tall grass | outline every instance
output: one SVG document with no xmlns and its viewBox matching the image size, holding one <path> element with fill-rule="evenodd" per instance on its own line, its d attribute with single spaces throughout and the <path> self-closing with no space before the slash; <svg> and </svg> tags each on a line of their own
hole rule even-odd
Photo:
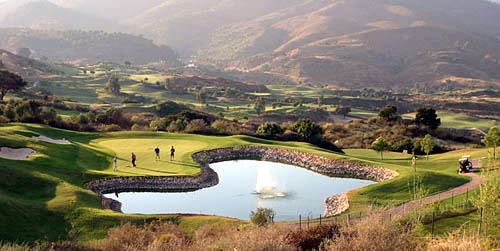
<svg viewBox="0 0 500 251">
<path fill-rule="evenodd" d="M 493 249 L 497 243 L 491 241 L 475 233 L 456 233 L 432 239 L 425 236 L 420 236 L 413 224 L 402 224 L 395 220 L 388 219 L 381 214 L 373 214 L 354 223 L 346 223 L 316 226 L 302 230 L 293 225 L 273 224 L 260 227 L 253 225 L 242 225 L 238 227 L 221 224 L 203 226 L 195 232 L 190 234 L 177 225 L 171 223 L 156 221 L 142 225 L 134 225 L 129 222 L 110 230 L 106 239 L 83 246 L 75 243 L 44 243 L 33 246 L 10 244 L 0 244 L 0 251 L 36 251 L 40 250 L 63 251 L 69 250 L 138 251 L 223 251 L 227 250 L 248 251 L 298 251 L 307 250 L 330 251 L 387 251 L 398 250 L 431 251 L 480 251 Z"/>
</svg>

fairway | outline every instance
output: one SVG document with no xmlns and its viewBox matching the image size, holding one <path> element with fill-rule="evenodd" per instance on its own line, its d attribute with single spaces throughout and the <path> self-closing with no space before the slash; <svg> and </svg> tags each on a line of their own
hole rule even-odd
<svg viewBox="0 0 500 251">
<path fill-rule="evenodd" d="M 198 173 L 200 169 L 191 159 L 192 153 L 202 150 L 208 147 L 207 142 L 192 140 L 185 140 L 161 138 L 155 139 L 117 139 L 101 141 L 98 144 L 110 149 L 118 156 L 118 166 L 119 170 L 115 175 L 139 175 L 154 176 L 177 175 L 192 175 Z M 137 158 L 137 168 L 132 168 L 131 157 L 132 152 L 136 154 Z M 156 162 L 154 148 L 159 147 L 160 151 L 161 160 Z M 170 150 L 173 145 L 176 149 L 175 156 L 175 160 L 170 161 Z M 113 166 L 112 164 L 106 171 L 113 171 Z"/>
</svg>

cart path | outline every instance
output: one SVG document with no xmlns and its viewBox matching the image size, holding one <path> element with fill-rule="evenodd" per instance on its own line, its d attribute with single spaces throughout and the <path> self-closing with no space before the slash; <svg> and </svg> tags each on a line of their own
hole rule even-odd
<svg viewBox="0 0 500 251">
<path fill-rule="evenodd" d="M 406 213 L 424 206 L 430 204 L 444 200 L 467 192 L 477 188 L 486 181 L 486 178 L 475 173 L 465 173 L 460 175 L 471 177 L 471 181 L 460 186 L 444 192 L 423 198 L 420 200 L 416 200 L 408 202 L 396 207 L 386 209 L 381 215 L 385 217 L 400 217 L 405 215 Z M 480 169 L 481 165 L 481 159 L 475 159 L 471 161 L 476 170 Z M 322 220 L 326 223 L 337 221 L 335 217 Z M 361 218 L 352 219 L 351 222 L 355 222 L 366 217 L 365 215 Z M 318 221 L 309 222 L 311 226 L 318 225 Z M 301 226 L 297 223 L 291 223 L 295 226 Z M 306 226 L 307 222 L 303 221 L 302 225 Z"/>
<path fill-rule="evenodd" d="M 396 207 L 386 210 L 385 214 L 393 216 L 403 216 L 407 212 L 417 209 L 423 206 L 437 202 L 462 194 L 466 192 L 474 189 L 478 187 L 486 181 L 486 178 L 475 173 L 466 173 L 461 175 L 467 176 L 471 178 L 471 181 L 458 187 L 452 189 L 441 193 L 426 197 L 421 199 L 408 202 Z M 481 159 L 475 159 L 471 161 L 476 170 L 481 167 Z"/>
</svg>

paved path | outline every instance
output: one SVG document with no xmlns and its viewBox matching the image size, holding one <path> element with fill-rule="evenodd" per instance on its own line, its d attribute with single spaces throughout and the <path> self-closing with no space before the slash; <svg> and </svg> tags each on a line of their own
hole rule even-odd
<svg viewBox="0 0 500 251">
<path fill-rule="evenodd" d="M 424 198 L 420 200 L 416 200 L 408 202 L 396 207 L 385 210 L 382 214 L 389 217 L 402 216 L 407 212 L 417 209 L 426 205 L 441 201 L 464 193 L 468 191 L 472 190 L 478 187 L 485 182 L 486 178 L 475 173 L 466 173 L 460 175 L 471 177 L 471 181 L 458 187 L 452 189 L 447 191 Z M 472 163 L 476 170 L 481 167 L 481 159 L 473 159 Z M 330 218 L 328 219 L 324 219 L 324 222 L 331 222 L 337 220 L 334 218 Z M 310 223 L 312 225 L 317 225 L 318 223 L 316 220 Z M 303 222 L 302 225 L 306 225 L 308 223 Z M 353 220 L 355 221 L 360 220 L 358 218 Z M 293 224 L 298 226 L 296 223 Z"/>
<path fill-rule="evenodd" d="M 423 206 L 444 200 L 464 193 L 468 191 L 468 190 L 472 190 L 478 187 L 485 182 L 486 178 L 475 173 L 466 173 L 462 175 L 471 177 L 471 181 L 458 187 L 452 189 L 447 191 L 424 198 L 420 200 L 416 200 L 408 202 L 396 207 L 387 210 L 385 213 L 394 216 L 403 216 L 406 212 L 414 210 Z M 473 166 L 477 168 L 481 167 L 481 159 L 472 159 Z"/>
</svg>

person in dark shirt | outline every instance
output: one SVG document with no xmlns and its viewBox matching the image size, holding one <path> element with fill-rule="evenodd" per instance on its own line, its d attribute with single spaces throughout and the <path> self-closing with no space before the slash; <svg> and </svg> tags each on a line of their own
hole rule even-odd
<svg viewBox="0 0 500 251">
<path fill-rule="evenodd" d="M 131 155 L 132 163 L 133 167 L 138 167 L 136 165 L 136 161 L 137 157 L 133 152 Z"/>
<path fill-rule="evenodd" d="M 155 151 L 156 158 L 155 156 L 157 162 L 158 161 L 160 160 L 160 151 L 159 147 L 156 147 L 154 151 Z"/>
<path fill-rule="evenodd" d="M 175 149 L 173 145 L 171 149 L 170 159 L 171 161 L 175 159 Z"/>
</svg>

